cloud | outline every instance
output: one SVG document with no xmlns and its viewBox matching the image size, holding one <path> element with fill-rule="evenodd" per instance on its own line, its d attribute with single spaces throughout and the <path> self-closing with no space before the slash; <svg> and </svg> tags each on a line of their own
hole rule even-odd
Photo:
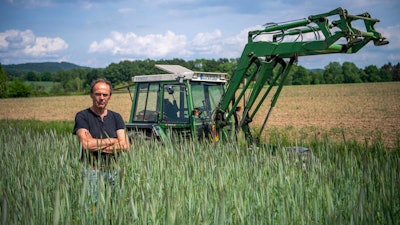
<svg viewBox="0 0 400 225">
<path fill-rule="evenodd" d="M 3 51 L 9 51 L 9 50 L 13 51 L 17 51 L 24 48 L 27 46 L 34 44 L 35 37 L 32 31 L 28 30 L 24 31 L 14 30 L 7 30 L 7 31 L 0 33 L 0 50 Z"/>
<path fill-rule="evenodd" d="M 63 50 L 68 48 L 68 44 L 62 39 L 58 37 L 57 38 L 37 37 L 34 45 L 30 46 L 27 46 L 24 50 L 24 51 L 27 55 L 31 55 L 37 57 L 48 56 L 61 50 Z"/>
<path fill-rule="evenodd" d="M 243 31 L 240 35 L 241 37 L 228 38 L 224 37 L 222 33 L 219 29 L 215 29 L 214 31 L 197 33 L 191 40 L 187 40 L 187 36 L 176 34 L 172 31 L 168 31 L 164 34 L 151 34 L 140 36 L 132 32 L 124 33 L 114 31 L 110 33 L 110 36 L 100 41 L 96 41 L 92 42 L 89 48 L 89 53 L 101 53 L 105 54 L 109 53 L 115 56 L 118 56 L 132 58 L 173 58 L 177 57 L 186 58 L 195 57 L 200 58 L 204 57 L 208 58 L 233 57 L 237 57 L 242 49 L 245 41 L 247 32 Z"/>
<path fill-rule="evenodd" d="M 106 38 L 99 42 L 96 41 L 92 42 L 89 48 L 89 52 L 94 53 L 112 53 L 113 55 L 130 56 L 142 56 L 156 58 L 164 57 L 170 54 L 176 54 L 177 57 L 183 57 L 189 55 L 190 53 L 186 48 L 187 39 L 185 35 L 176 35 L 173 31 L 168 31 L 164 34 L 150 34 L 142 36 L 139 36 L 132 32 L 129 32 L 125 34 L 116 31 L 112 31 L 109 38 Z"/>
<path fill-rule="evenodd" d="M 400 23 L 384 28 L 379 28 L 379 32 L 381 32 L 382 36 L 388 39 L 390 43 L 389 45 L 392 50 L 399 50 L 400 48 L 400 38 L 397 31 L 399 31 L 400 29 Z"/>
<path fill-rule="evenodd" d="M 118 13 L 123 14 L 128 14 L 132 13 L 136 11 L 134 8 L 120 8 L 119 10 L 118 8 Z"/>
<path fill-rule="evenodd" d="M 197 33 L 193 39 L 190 43 L 190 46 L 194 52 L 199 55 L 212 55 L 219 54 L 224 50 L 222 41 L 222 34 L 220 30 L 217 29 L 213 31 L 215 32 L 207 33 L 209 32 L 203 33 Z"/>
<path fill-rule="evenodd" d="M 4 32 L 0 32 L 0 59 L 3 61 L 8 61 L 13 58 L 18 58 L 25 57 L 23 58 L 46 57 L 57 57 L 57 53 L 62 51 L 68 48 L 68 44 L 62 39 L 58 37 L 53 38 L 47 37 L 36 37 L 34 33 L 30 30 L 21 31 L 19 30 L 8 30 Z"/>
<path fill-rule="evenodd" d="M 7 2 L 14 5 L 22 6 L 25 8 L 32 8 L 43 7 L 47 7 L 53 4 L 54 3 L 50 0 L 8 0 Z"/>
</svg>

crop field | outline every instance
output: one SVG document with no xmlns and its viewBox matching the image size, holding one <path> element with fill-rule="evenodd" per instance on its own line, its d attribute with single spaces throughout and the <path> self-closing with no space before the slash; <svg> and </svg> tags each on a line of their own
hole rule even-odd
<svg viewBox="0 0 400 225">
<path fill-rule="evenodd" d="M 295 86 L 285 88 L 270 118 L 265 138 L 265 142 L 275 144 L 250 149 L 236 143 L 202 143 L 185 140 L 167 146 L 153 141 L 135 140 L 129 152 L 119 154 L 118 164 L 112 168 L 118 175 L 113 186 L 101 178 L 98 183 L 97 196 L 89 195 L 91 189 L 88 178 L 81 175 L 87 166 L 79 160 L 78 139 L 71 134 L 74 116 L 77 111 L 92 105 L 89 96 L 71 96 L 21 99 L 0 99 L 0 172 L 0 203 L 2 224 L 328 224 L 400 224 L 400 147 L 399 133 L 400 121 L 400 83 Z M 130 103 L 129 94 L 118 93 L 112 96 L 109 108 L 121 112 L 125 120 L 129 118 Z M 296 154 L 285 151 L 284 146 L 300 145 L 312 148 L 312 154 Z M 259 124 L 263 117 L 253 122 Z"/>
<path fill-rule="evenodd" d="M 396 225 L 400 220 L 400 154 L 398 150 L 386 151 L 380 139 L 373 140 L 371 145 L 355 143 L 335 143 L 327 139 L 315 140 L 308 143 L 313 149 L 313 155 L 288 154 L 282 147 L 286 145 L 277 138 L 275 150 L 269 147 L 249 149 L 230 143 L 224 145 L 183 141 L 178 144 L 166 145 L 150 141 L 136 140 L 130 152 L 119 155 L 118 165 L 113 168 L 119 175 L 112 187 L 104 179 L 99 180 L 97 198 L 90 194 L 89 180 L 81 175 L 86 165 L 80 161 L 77 138 L 70 134 L 71 124 L 33 121 L 1 120 L 0 140 L 1 176 L 0 187 L 2 191 L 0 196 L 2 224 L 391 224 Z"/>
<path fill-rule="evenodd" d="M 387 148 L 392 149 L 400 139 L 400 82 L 386 83 L 349 84 L 331 85 L 299 86 L 286 86 L 283 90 L 277 104 L 273 110 L 266 128 L 266 136 L 273 130 L 284 130 L 294 139 L 306 137 L 321 136 L 321 134 L 329 135 L 330 138 L 338 140 L 347 139 L 355 139 L 361 142 L 368 142 L 377 137 L 382 138 Z M 5 99 L 0 99 L 0 119 L 33 119 L 43 121 L 73 121 L 76 112 L 91 105 L 91 98 L 87 96 L 71 96 L 49 97 Z M 124 119 L 128 122 L 131 103 L 129 93 L 115 93 L 109 103 L 109 108 L 121 113 Z M 266 113 L 261 111 L 259 116 L 252 123 L 253 127 L 261 126 Z M 266 100 L 265 107 L 270 103 Z"/>
</svg>

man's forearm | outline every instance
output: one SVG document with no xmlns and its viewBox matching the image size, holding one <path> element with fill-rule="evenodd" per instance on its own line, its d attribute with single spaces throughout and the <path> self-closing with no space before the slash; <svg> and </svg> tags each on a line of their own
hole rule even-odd
<svg viewBox="0 0 400 225">
<path fill-rule="evenodd" d="M 113 153 L 114 151 L 116 152 L 125 151 L 129 150 L 129 145 L 125 144 L 127 143 L 123 141 L 119 141 L 118 139 L 114 138 L 113 141 L 114 141 L 113 145 L 108 146 L 105 148 L 101 150 L 106 153 Z"/>
<path fill-rule="evenodd" d="M 112 147 L 118 140 L 115 138 L 113 138 L 99 139 L 92 138 L 82 143 L 83 145 L 82 147 L 87 150 L 92 151 L 106 150 L 107 148 Z"/>
<path fill-rule="evenodd" d="M 99 139 L 93 138 L 89 132 L 85 129 L 81 129 L 77 131 L 77 132 L 79 139 L 79 140 L 82 144 L 83 149 L 85 149 L 92 152 L 101 150 L 105 153 L 111 154 L 115 151 L 119 152 L 120 151 L 125 151 L 129 150 L 129 143 L 128 138 L 126 134 L 123 129 L 117 131 L 118 138 L 111 138 Z"/>
</svg>

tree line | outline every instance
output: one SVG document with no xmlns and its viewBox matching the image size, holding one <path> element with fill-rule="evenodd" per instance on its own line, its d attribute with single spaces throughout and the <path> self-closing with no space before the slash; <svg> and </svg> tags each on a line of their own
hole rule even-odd
<svg viewBox="0 0 400 225">
<path fill-rule="evenodd" d="M 88 93 L 90 82 L 97 78 L 105 78 L 111 81 L 115 87 L 125 84 L 130 83 L 132 77 L 137 75 L 158 74 L 162 72 L 154 67 L 155 64 L 171 64 L 180 65 L 195 71 L 214 72 L 220 72 L 227 73 L 230 77 L 234 72 L 239 59 L 230 59 L 222 58 L 220 59 L 199 59 L 190 61 L 186 61 L 182 59 L 160 60 L 150 60 L 122 61 L 118 63 L 112 63 L 105 68 L 85 68 L 83 67 L 65 70 L 60 70 L 55 72 L 15 71 L 10 75 L 6 73 L 0 65 L 0 97 L 17 97 L 40 96 L 55 95 L 78 94 Z M 337 62 L 331 62 L 322 69 L 313 70 L 309 70 L 301 66 L 294 65 L 285 82 L 286 85 L 332 84 L 347 83 L 386 82 L 396 81 L 400 81 L 400 62 L 395 65 L 388 63 L 379 68 L 375 65 L 371 65 L 364 68 L 358 68 L 353 62 L 345 62 L 341 64 Z M 44 87 L 45 84 L 51 87 Z"/>
</svg>

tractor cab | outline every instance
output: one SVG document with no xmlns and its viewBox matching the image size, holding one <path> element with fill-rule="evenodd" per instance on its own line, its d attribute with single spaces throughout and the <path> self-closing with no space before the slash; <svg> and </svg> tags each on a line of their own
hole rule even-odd
<svg viewBox="0 0 400 225">
<path fill-rule="evenodd" d="M 181 66 L 175 65 L 156 65 L 156 67 L 169 73 L 167 74 L 146 75 L 136 76 L 132 78 L 135 85 L 134 94 L 129 122 L 126 125 L 130 138 L 137 136 L 154 137 L 163 141 L 168 141 L 171 134 L 187 137 L 193 137 L 198 139 L 209 138 L 215 142 L 219 139 L 212 116 L 224 93 L 226 81 L 226 74 L 222 73 L 195 72 Z"/>
</svg>

